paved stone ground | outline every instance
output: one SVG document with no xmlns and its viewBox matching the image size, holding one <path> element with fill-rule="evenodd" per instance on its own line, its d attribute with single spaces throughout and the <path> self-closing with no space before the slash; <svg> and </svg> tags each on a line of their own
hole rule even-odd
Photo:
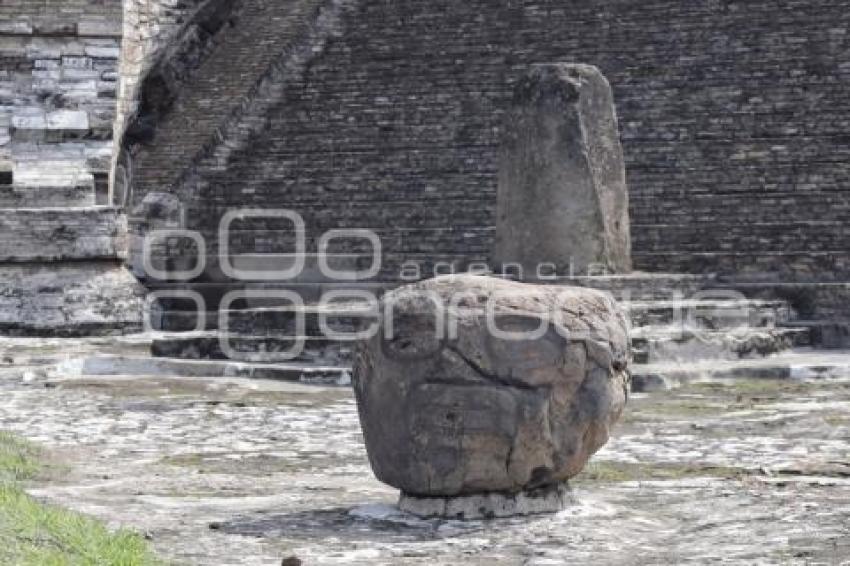
<svg viewBox="0 0 850 566">
<path fill-rule="evenodd" d="M 100 346 L 60 340 L 23 347 L 20 341 L 0 350 L 6 360 L 0 371 L 0 429 L 16 432 L 47 446 L 62 472 L 30 489 L 35 495 L 146 533 L 162 556 L 182 564 L 278 565 L 283 557 L 297 554 L 307 565 L 410 564 L 447 565 L 672 564 L 691 563 L 850 564 L 850 380 L 794 381 L 739 380 L 734 382 L 692 384 L 674 391 L 635 396 L 613 440 L 574 484 L 576 504 L 558 516 L 479 523 L 423 521 L 400 515 L 392 506 L 397 495 L 373 479 L 365 457 L 353 397 L 348 389 L 303 386 L 269 381 L 150 377 L 67 377 L 42 365 L 54 355 Z"/>
</svg>

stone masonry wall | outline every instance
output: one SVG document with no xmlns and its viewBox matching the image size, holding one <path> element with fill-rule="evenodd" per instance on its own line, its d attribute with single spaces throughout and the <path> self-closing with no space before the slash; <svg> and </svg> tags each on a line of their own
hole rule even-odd
<svg viewBox="0 0 850 566">
<path fill-rule="evenodd" d="M 73 208 L 0 209 L 0 234 L 10 235 L 0 240 L 0 264 L 13 263 L 49 262 L 68 260 L 80 260 L 113 259 L 123 257 L 126 246 L 126 227 L 118 210 L 106 207 Z"/>
<path fill-rule="evenodd" d="M 190 228 L 201 229 L 214 243 L 219 217 L 231 207 L 293 208 L 305 216 L 311 238 L 332 227 L 374 228 L 383 238 L 388 275 L 405 260 L 488 260 L 493 237 L 498 143 L 514 83 L 531 63 L 550 61 L 584 62 L 598 66 L 614 86 L 628 170 L 635 263 L 639 270 L 762 273 L 802 279 L 822 279 L 850 273 L 850 108 L 846 96 L 850 82 L 850 13 L 844 0 L 591 1 L 565 0 L 364 0 L 348 2 L 339 14 L 341 31 L 317 46 L 306 64 L 278 78 L 280 88 L 254 91 L 256 114 L 245 104 L 236 133 L 252 132 L 226 158 L 193 165 L 192 173 L 162 175 L 161 161 L 150 160 L 135 173 L 137 203 L 149 192 L 172 192 L 184 199 Z M 248 42 L 228 45 L 215 64 L 226 89 L 241 69 L 228 64 L 247 50 L 262 50 L 265 44 Z M 276 232 L 256 226 L 236 236 L 245 250 L 284 251 Z M 281 6 L 269 5 L 268 18 L 278 17 Z"/>
<path fill-rule="evenodd" d="M 122 264 L 126 253 L 126 221 L 120 209 L 97 205 L 105 203 L 116 103 L 122 15 L 121 0 L 0 0 L 0 335 L 43 336 L 82 336 L 141 331 L 144 290 Z"/>
<path fill-rule="evenodd" d="M 128 164 L 121 159 L 121 141 L 129 119 L 138 111 L 140 100 L 140 82 L 153 65 L 160 59 L 162 51 L 167 49 L 179 37 L 182 30 L 204 0 L 123 0 L 123 41 L 119 68 L 121 77 L 114 123 L 114 143 L 112 153 L 112 173 L 116 175 L 116 168 L 120 162 L 122 168 L 117 172 L 122 177 L 117 180 L 123 190 Z M 119 195 L 119 200 L 123 200 L 123 195 Z M 117 179 L 112 179 L 113 186 Z"/>
<path fill-rule="evenodd" d="M 95 173 L 105 177 L 109 170 L 110 144 L 114 119 L 121 31 L 121 0 L 17 0 L 0 3 L 0 177 L 0 184 L 21 187 L 54 187 L 81 186 L 93 188 Z"/>
</svg>

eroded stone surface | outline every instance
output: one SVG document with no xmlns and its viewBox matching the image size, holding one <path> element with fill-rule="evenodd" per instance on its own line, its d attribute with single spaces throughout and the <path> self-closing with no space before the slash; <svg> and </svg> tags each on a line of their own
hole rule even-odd
<svg viewBox="0 0 850 566">
<path fill-rule="evenodd" d="M 631 249 L 625 169 L 611 87 L 597 68 L 587 65 L 559 63 L 534 65 L 516 87 L 512 111 L 507 118 L 500 160 L 497 225 L 495 253 L 497 263 L 522 265 L 527 277 L 536 274 L 540 265 L 554 264 L 561 273 L 585 272 L 592 266 L 600 266 L 615 273 L 631 271 Z"/>
<path fill-rule="evenodd" d="M 485 277 L 449 276 L 398 289 L 385 296 L 382 311 L 390 313 L 374 338 L 362 344 L 356 357 L 354 382 L 371 462 L 378 479 L 409 494 L 423 496 L 456 496 L 492 492 L 516 492 L 561 483 L 580 472 L 592 454 L 608 441 L 610 428 L 622 414 L 627 395 L 629 346 L 626 317 L 608 294 L 586 289 L 529 285 Z M 445 336 L 438 328 L 445 324 L 450 330 Z"/>
</svg>

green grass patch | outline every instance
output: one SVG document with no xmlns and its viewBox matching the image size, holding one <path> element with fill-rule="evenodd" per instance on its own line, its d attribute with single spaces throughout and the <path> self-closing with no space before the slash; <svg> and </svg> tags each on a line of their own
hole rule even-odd
<svg viewBox="0 0 850 566">
<path fill-rule="evenodd" d="M 35 445 L 26 440 L 6 432 L 0 432 L 0 483 L 17 482 L 32 479 L 43 469 L 42 462 L 42 451 Z"/>
<path fill-rule="evenodd" d="M 26 494 L 20 484 L 37 476 L 45 469 L 42 451 L 32 443 L 7 433 L 0 433 L 0 563 L 19 566 L 148 566 L 162 564 L 153 555 L 143 537 L 127 530 L 112 531 L 95 519 L 52 505 L 45 504 Z"/>
<path fill-rule="evenodd" d="M 158 563 L 149 549 L 145 540 L 138 534 L 123 530 L 112 532 L 97 520 L 55 506 L 42 504 L 25 493 L 20 487 L 10 484 L 0 484 L 0 563 L 24 566 L 98 566 L 102 565 L 127 566 L 153 565 Z"/>
</svg>

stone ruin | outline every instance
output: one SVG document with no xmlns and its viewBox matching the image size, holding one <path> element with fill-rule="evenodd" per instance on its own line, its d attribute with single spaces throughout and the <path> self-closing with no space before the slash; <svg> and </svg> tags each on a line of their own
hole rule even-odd
<svg viewBox="0 0 850 566">
<path fill-rule="evenodd" d="M 354 368 L 354 386 L 370 460 L 378 479 L 402 491 L 400 508 L 418 515 L 468 519 L 559 511 L 568 502 L 567 484 L 609 438 L 609 430 L 623 412 L 630 384 L 630 341 L 626 317 L 609 295 L 592 290 L 559 286 L 540 286 L 475 276 L 447 276 L 391 291 L 382 300 L 383 324 L 357 355 Z M 559 273 L 578 263 L 582 270 L 595 263 L 605 269 L 630 270 L 628 196 L 611 89 L 599 70 L 580 64 L 536 65 L 519 84 L 508 120 L 500 186 L 496 260 L 535 273 L 539 265 L 550 265 Z"/>
<path fill-rule="evenodd" d="M 800 10 L 786 14 L 793 26 L 770 32 L 783 37 L 795 29 L 808 31 L 823 62 L 814 78 L 786 69 L 785 61 L 801 60 L 804 43 L 771 40 L 762 60 L 739 59 L 733 73 L 714 64 L 714 31 L 742 25 L 733 11 L 712 10 L 712 19 L 691 17 L 697 8 L 686 2 L 670 3 L 637 45 L 629 40 L 635 22 L 645 25 L 645 7 L 626 3 L 605 7 L 606 42 L 599 42 L 600 13 L 590 4 L 565 9 L 542 3 L 525 6 L 479 0 L 443 6 L 402 1 L 383 6 L 352 0 L 275 3 L 219 0 L 98 2 L 50 0 L 63 10 L 48 12 L 37 2 L 8 2 L 2 6 L 3 105 L 0 109 L 0 200 L 3 204 L 0 263 L 10 290 L 8 329 L 45 319 L 26 332 L 49 334 L 56 321 L 67 320 L 61 333 L 118 332 L 141 328 L 140 293 L 176 288 L 200 292 L 207 310 L 214 314 L 228 292 L 259 285 L 230 279 L 218 265 L 218 226 L 231 208 L 296 208 L 307 225 L 307 270 L 294 284 L 311 289 L 308 304 L 316 303 L 327 280 L 318 272 L 318 242 L 331 229 L 369 226 L 382 238 L 381 269 L 366 285 L 384 287 L 487 264 L 490 269 L 547 256 L 553 264 L 550 278 L 580 276 L 572 282 L 631 293 L 631 299 L 686 296 L 704 288 L 735 290 L 752 299 L 785 301 L 779 322 L 799 322 L 814 344 L 847 345 L 845 159 L 832 157 L 834 134 L 847 129 L 840 93 L 840 54 L 823 22 L 839 21 L 846 11 L 833 1 L 818 8 L 832 16 L 816 21 Z M 603 70 L 615 87 L 629 186 L 627 201 L 613 202 L 608 191 L 624 182 L 607 153 L 617 145 L 614 122 L 591 107 L 575 107 L 575 116 L 554 114 L 568 128 L 597 124 L 608 139 L 570 162 L 593 190 L 581 192 L 587 226 L 550 220 L 564 203 L 557 200 L 560 171 L 550 180 L 514 177 L 528 157 L 510 151 L 509 123 L 514 135 L 534 126 L 513 99 L 528 70 L 543 61 L 587 61 Z M 285 264 L 293 248 L 291 230 L 261 219 L 240 222 L 229 250 L 246 264 Z M 162 281 L 139 269 L 145 238 L 160 228 L 192 231 L 207 242 L 205 259 L 188 238 L 173 237 L 155 250 L 163 266 L 204 266 L 200 276 L 189 282 Z M 154 324 L 159 330 L 190 328 L 196 305 L 163 300 Z M 331 262 L 350 270 L 370 261 L 372 252 L 351 237 L 336 242 Z M 569 230 L 604 233 L 602 256 L 588 262 L 585 250 L 549 245 L 574 235 Z M 629 263 L 656 276 L 587 281 L 585 266 L 612 274 L 629 273 Z M 154 203 L 166 198 L 180 203 L 180 218 L 163 226 Z M 771 5 L 749 5 L 756 28 L 774 21 Z M 758 338 L 782 348 L 810 340 L 785 334 Z M 782 88 L 765 98 L 765 68 L 782 76 Z M 754 340 L 745 336 L 734 346 L 711 340 L 720 350 L 751 351 Z M 71 299 L 61 297 L 52 270 L 63 270 Z M 815 83 L 824 106 L 815 108 L 805 97 Z M 664 346 L 668 338 L 654 334 L 637 339 Z M 548 186 L 549 198 L 520 198 Z M 144 286 L 139 288 L 121 264 L 126 262 Z M 604 88 L 588 75 L 582 89 Z M 180 354 L 181 344 L 171 344 L 162 353 Z M 792 118 L 775 108 L 801 109 Z M 39 303 L 37 288 L 52 298 Z M 541 222 L 522 225 L 529 214 Z M 111 172 L 111 195 L 103 189 Z"/>
<path fill-rule="evenodd" d="M 590 3 L 469 1 L 449 3 L 348 0 L 282 2 L 209 0 L 49 1 L 3 2 L 0 12 L 0 334 L 17 337 L 103 337 L 50 357 L 12 340 L 2 363 L 49 363 L 66 377 L 240 378 L 344 386 L 354 377 L 367 448 L 377 477 L 403 492 L 401 508 L 426 517 L 486 517 L 554 511 L 570 501 L 567 483 L 605 442 L 630 390 L 645 393 L 703 380 L 850 376 L 850 309 L 846 135 L 846 4 L 821 2 L 819 19 L 792 7 L 776 19 L 775 2 L 748 2 L 746 18 L 734 3 Z M 217 252 L 228 245 L 235 264 L 259 268 L 292 263 L 293 227 L 276 218 L 238 218 L 229 242 L 218 241 L 221 220 L 231 209 L 295 209 L 306 220 L 306 268 L 289 281 L 229 277 Z M 319 269 L 324 235 L 334 230 L 374 229 L 382 245 L 378 272 L 340 284 Z M 398 337 L 376 336 L 356 352 L 351 339 L 327 336 L 327 321 L 347 335 L 363 329 L 363 291 L 399 302 Z M 495 342 L 476 303 L 500 289 L 520 291 L 493 302 L 498 326 L 523 330 L 553 314 L 546 334 L 522 344 Z M 457 338 L 433 342 L 435 304 L 404 299 L 417 291 L 469 295 L 457 308 Z M 359 237 L 345 237 L 324 257 L 344 271 L 366 272 L 374 251 Z M 443 272 L 520 272 L 531 285 L 460 275 L 397 288 Z M 159 230 L 153 258 L 165 277 L 148 272 L 142 259 L 145 241 Z M 199 272 L 183 281 L 172 273 L 197 267 Z M 325 301 L 328 291 L 341 291 L 343 300 Z M 47 3 L 64 5 L 57 13 L 44 12 Z"/>
<path fill-rule="evenodd" d="M 4 2 L 0 8 L 0 290 L 0 334 L 15 336 L 71 336 L 139 332 L 142 328 L 141 312 L 146 289 L 123 267 L 127 246 L 127 223 L 122 208 L 110 206 L 108 182 L 113 128 L 118 95 L 120 50 L 122 34 L 122 7 L 119 2 L 25 2 Z"/>
<path fill-rule="evenodd" d="M 357 352 L 354 370 L 354 386 L 370 461 L 378 479 L 403 491 L 399 507 L 420 516 L 472 519 L 560 511 L 569 500 L 566 481 L 580 473 L 591 456 L 608 441 L 610 429 L 622 414 L 628 397 L 630 348 L 627 319 L 610 295 L 594 290 L 555 286 L 536 286 L 478 276 L 448 276 L 391 291 L 381 302 L 386 316 L 378 332 Z"/>
</svg>

